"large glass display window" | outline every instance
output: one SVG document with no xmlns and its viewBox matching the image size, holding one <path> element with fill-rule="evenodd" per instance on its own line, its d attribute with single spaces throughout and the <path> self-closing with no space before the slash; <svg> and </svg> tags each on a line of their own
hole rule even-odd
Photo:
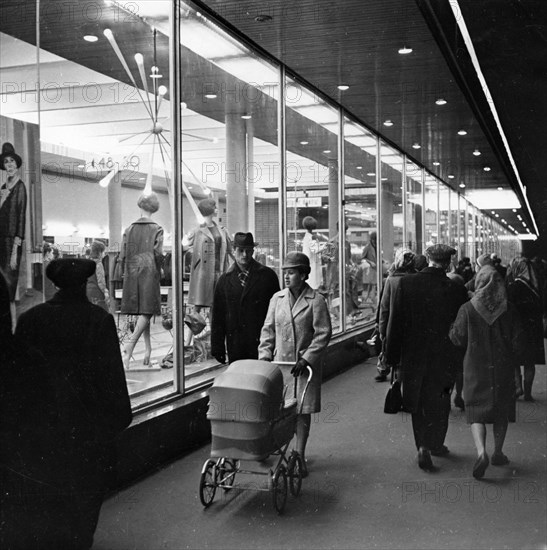
<svg viewBox="0 0 547 550">
<path fill-rule="evenodd" d="M 347 225 L 344 268 L 345 278 L 345 314 L 347 327 L 369 322 L 375 318 L 378 296 L 378 284 L 383 272 L 381 256 L 378 247 L 377 163 L 378 155 L 378 138 L 363 127 L 345 118 L 343 131 L 344 171 L 344 218 Z"/>
<path fill-rule="evenodd" d="M 439 233 L 439 218 L 440 214 L 439 207 L 439 187 L 438 180 L 430 174 L 426 173 L 424 180 L 424 186 L 425 216 L 424 220 L 425 230 L 425 248 L 432 245 L 442 242 Z"/>
<path fill-rule="evenodd" d="M 459 225 L 458 221 L 459 215 L 458 205 L 459 201 L 458 193 L 448 187 L 444 189 L 448 189 L 449 201 L 449 239 L 447 242 L 457 250 L 458 250 L 458 257 L 461 257 L 460 240 Z"/>
<path fill-rule="evenodd" d="M 441 243 L 448 244 L 451 242 L 450 227 L 450 189 L 441 182 L 439 182 L 439 208 L 438 212 L 439 218 L 439 240 Z"/>
<path fill-rule="evenodd" d="M 406 224 L 406 246 L 417 254 L 422 254 L 424 250 L 424 210 L 423 187 L 423 171 L 421 167 L 407 159 L 405 168 L 406 190 L 406 199 L 404 202 L 406 210 L 405 222 Z"/>
<path fill-rule="evenodd" d="M 231 268 L 235 261 L 234 237 L 237 232 L 251 233 L 254 239 L 254 259 L 278 271 L 280 267 L 279 210 L 281 175 L 278 136 L 279 67 L 260 58 L 246 46 L 234 39 L 216 24 L 191 7 L 184 5 L 181 12 L 181 95 L 183 102 L 181 125 L 184 278 L 184 372 L 185 388 L 190 388 L 212 377 L 219 367 L 219 362 L 211 353 L 211 329 L 214 288 L 220 276 Z M 304 134 L 313 129 L 314 123 L 306 118 Z M 295 169 L 310 164 L 307 160 L 298 164 L 292 159 Z M 298 181 L 299 188 L 307 189 L 309 184 Z"/>
<path fill-rule="evenodd" d="M 339 226 L 339 215 L 341 202 L 338 147 L 339 135 L 339 110 L 334 107 L 292 78 L 287 77 L 285 83 L 285 133 L 286 229 L 286 249 L 302 251 L 310 258 L 311 272 L 307 283 L 322 293 L 328 303 L 334 332 L 342 330 L 341 316 L 342 306 L 340 298 L 342 290 L 340 274 L 344 252 L 342 247 L 345 240 Z"/>
</svg>

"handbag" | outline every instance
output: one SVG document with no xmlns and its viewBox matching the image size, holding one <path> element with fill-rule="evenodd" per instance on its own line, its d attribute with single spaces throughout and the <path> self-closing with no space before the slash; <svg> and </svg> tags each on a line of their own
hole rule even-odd
<svg viewBox="0 0 547 550">
<path fill-rule="evenodd" d="M 394 379 L 394 373 L 396 369 L 392 367 L 391 372 L 391 385 L 386 395 L 384 405 L 384 413 L 389 414 L 396 414 L 403 410 L 403 400 L 401 390 L 401 386 L 399 381 Z"/>
</svg>

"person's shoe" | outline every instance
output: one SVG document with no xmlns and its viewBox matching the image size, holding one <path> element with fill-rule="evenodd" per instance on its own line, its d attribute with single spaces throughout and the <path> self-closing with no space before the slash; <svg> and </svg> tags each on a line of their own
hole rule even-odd
<svg viewBox="0 0 547 550">
<path fill-rule="evenodd" d="M 418 465 L 422 470 L 429 471 L 433 471 L 434 467 L 431 459 L 431 455 L 429 450 L 422 448 L 418 451 Z"/>
<path fill-rule="evenodd" d="M 465 410 L 465 404 L 463 399 L 461 395 L 456 395 L 456 396 L 454 399 L 454 404 L 455 406 L 463 411 Z"/>
<path fill-rule="evenodd" d="M 384 374 L 380 373 L 373 379 L 377 382 L 383 382 L 387 381 L 387 374 Z"/>
<path fill-rule="evenodd" d="M 490 461 L 492 465 L 496 466 L 500 466 L 505 465 L 509 463 L 509 459 L 508 458 L 505 454 L 501 453 L 494 453 L 492 456 Z"/>
<path fill-rule="evenodd" d="M 448 455 L 450 452 L 448 448 L 444 445 L 440 448 L 431 450 L 430 452 L 432 456 L 440 457 Z"/>
<path fill-rule="evenodd" d="M 473 477 L 476 479 L 480 479 L 483 477 L 486 470 L 489 464 L 489 460 L 487 454 L 483 453 L 476 461 L 473 468 Z"/>
<path fill-rule="evenodd" d="M 532 396 L 531 394 L 525 394 L 523 400 L 529 402 L 534 402 L 535 400 Z"/>
</svg>

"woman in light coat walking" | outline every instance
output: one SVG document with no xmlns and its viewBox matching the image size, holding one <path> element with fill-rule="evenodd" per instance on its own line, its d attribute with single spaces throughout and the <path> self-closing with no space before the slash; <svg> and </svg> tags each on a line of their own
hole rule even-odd
<svg viewBox="0 0 547 550">
<path fill-rule="evenodd" d="M 311 425 L 311 414 L 321 410 L 321 394 L 322 360 L 332 333 L 330 316 L 327 305 L 323 297 L 306 283 L 310 270 L 309 258 L 301 252 L 291 252 L 286 256 L 283 266 L 285 288 L 273 295 L 261 334 L 258 359 L 283 363 L 290 362 L 296 365 L 289 371 L 282 367 L 285 383 L 291 388 L 295 382 L 297 386 L 298 407 L 303 406 L 297 420 L 296 434 L 297 438 L 297 450 L 303 460 L 303 476 L 308 475 L 305 459 L 305 449 Z M 312 370 L 312 378 L 303 402 L 301 400 L 308 374 L 307 369 L 308 365 Z"/>
</svg>

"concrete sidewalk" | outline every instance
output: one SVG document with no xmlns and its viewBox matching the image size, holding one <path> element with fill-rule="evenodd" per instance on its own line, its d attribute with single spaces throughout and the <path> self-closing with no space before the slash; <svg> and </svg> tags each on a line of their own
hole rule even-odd
<svg viewBox="0 0 547 550">
<path fill-rule="evenodd" d="M 452 452 L 445 458 L 432 458 L 439 472 L 425 473 L 417 467 L 410 415 L 383 415 L 383 400 L 389 385 L 374 383 L 375 359 L 359 365 L 323 384 L 323 411 L 315 416 L 309 443 L 310 476 L 304 480 L 300 498 L 289 497 L 284 515 L 278 516 L 273 507 L 270 493 L 253 490 L 224 492 L 218 489 L 212 506 L 204 510 L 197 495 L 201 468 L 209 453 L 208 446 L 195 451 L 104 502 L 93 550 L 228 549 L 364 549 L 368 548 L 393 549 L 547 549 L 546 462 L 547 442 L 546 367 L 538 366 L 534 388 L 535 403 L 517 402 L 517 423 L 510 424 L 504 450 L 510 459 L 509 466 L 489 467 L 483 480 L 477 482 L 470 473 L 476 456 L 469 427 L 459 409 L 452 409 L 446 444 Z M 491 455 L 493 444 L 490 426 L 487 450 Z"/>
</svg>

